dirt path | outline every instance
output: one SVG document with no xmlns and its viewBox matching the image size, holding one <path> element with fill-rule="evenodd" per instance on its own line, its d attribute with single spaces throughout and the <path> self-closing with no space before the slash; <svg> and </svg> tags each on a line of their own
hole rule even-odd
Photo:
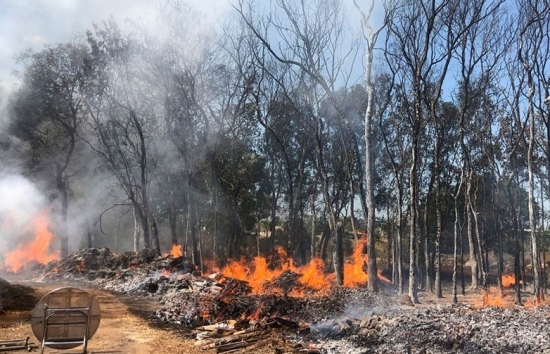
<svg viewBox="0 0 550 354">
<path fill-rule="evenodd" d="M 92 289 L 85 289 L 98 299 L 101 309 L 101 319 L 100 326 L 88 345 L 88 353 L 133 353 L 137 354 L 154 353 L 164 354 L 181 353 L 192 353 L 210 354 L 196 347 L 193 340 L 186 339 L 175 331 L 167 328 L 159 328 L 153 324 L 153 320 L 146 318 L 152 313 L 157 305 L 153 302 L 142 298 L 133 299 L 122 295 L 114 294 L 104 290 Z M 20 305 L 18 309 L 0 312 L 0 340 L 17 339 L 29 337 L 37 344 L 37 340 L 33 334 L 30 323 L 31 311 L 42 296 L 59 286 L 40 284 L 28 284 L 33 290 L 28 289 L 30 297 L 26 297 L 26 303 Z M 72 353 L 81 352 L 80 346 L 74 349 L 61 351 L 47 348 L 45 353 Z M 23 353 L 23 351 L 13 353 Z"/>
</svg>

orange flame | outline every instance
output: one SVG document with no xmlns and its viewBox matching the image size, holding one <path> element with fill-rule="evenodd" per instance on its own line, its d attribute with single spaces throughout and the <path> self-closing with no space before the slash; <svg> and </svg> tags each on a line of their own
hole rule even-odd
<svg viewBox="0 0 550 354">
<path fill-rule="evenodd" d="M 362 239 L 358 241 L 358 242 L 354 250 L 350 263 L 344 265 L 344 287 L 356 287 L 364 284 L 368 282 L 368 276 L 363 269 L 368 260 L 367 256 L 363 252 L 364 246 L 366 245 L 367 239 Z"/>
<path fill-rule="evenodd" d="M 263 256 L 256 256 L 250 264 L 244 260 L 238 261 L 231 261 L 222 271 L 222 275 L 226 277 L 231 277 L 248 282 L 254 293 L 263 293 L 265 284 L 277 277 L 286 271 L 290 271 L 299 274 L 298 282 L 305 287 L 317 291 L 323 291 L 329 289 L 333 284 L 335 278 L 334 274 L 325 274 L 325 263 L 319 258 L 314 258 L 306 265 L 299 267 L 295 266 L 293 260 L 289 258 L 284 249 L 280 248 L 277 251 L 277 267 L 271 266 L 268 258 Z M 344 287 L 354 287 L 366 284 L 368 281 L 368 277 L 364 270 L 364 266 L 367 261 L 367 256 L 362 253 L 367 240 L 362 238 L 357 244 L 349 262 L 344 265 Z M 291 295 L 299 297 L 306 295 L 297 289 L 291 292 Z M 381 280 L 390 281 L 378 271 L 378 276 Z"/>
<path fill-rule="evenodd" d="M 203 263 L 203 271 L 206 273 L 210 273 L 208 272 L 215 273 L 220 273 L 220 268 L 216 266 L 213 260 L 204 260 Z"/>
<path fill-rule="evenodd" d="M 254 293 L 264 293 L 264 284 L 277 277 L 287 270 L 301 275 L 297 278 L 300 284 L 318 291 L 330 288 L 331 284 L 331 277 L 324 274 L 324 263 L 321 259 L 315 258 L 311 260 L 309 264 L 298 268 L 281 247 L 277 251 L 280 266 L 270 269 L 267 258 L 263 256 L 259 256 L 255 257 L 251 266 L 248 266 L 242 259 L 240 262 L 232 261 L 222 270 L 222 276 L 231 277 L 242 280 L 247 281 L 251 287 Z M 304 296 L 297 291 L 291 294 L 295 296 Z"/>
<path fill-rule="evenodd" d="M 299 279 L 301 283 L 310 287 L 317 291 L 329 289 L 331 285 L 331 281 L 329 276 L 324 273 L 325 265 L 321 259 L 317 258 L 313 258 L 307 266 L 300 268 L 301 277 Z"/>
<path fill-rule="evenodd" d="M 480 295 L 482 295 L 480 300 L 474 301 L 474 306 L 479 308 L 486 307 L 509 307 L 514 303 L 508 298 L 497 288 L 490 287 L 488 290 L 482 290 Z"/>
<path fill-rule="evenodd" d="M 33 219 L 34 231 L 34 240 L 26 244 L 19 244 L 15 250 L 5 255 L 4 263 L 11 272 L 17 272 L 31 262 L 37 262 L 42 264 L 46 264 L 51 261 L 60 259 L 59 250 L 49 254 L 48 250 L 54 236 L 49 230 L 49 224 L 47 211 L 42 211 Z"/>
<path fill-rule="evenodd" d="M 173 244 L 171 249 L 170 253 L 174 258 L 181 257 L 183 254 L 182 250 L 182 246 L 181 245 Z"/>
<path fill-rule="evenodd" d="M 284 270 L 281 268 L 270 270 L 267 264 L 267 259 L 261 255 L 254 258 L 252 266 L 247 266 L 243 260 L 240 262 L 232 261 L 222 270 L 222 276 L 231 277 L 241 280 L 247 281 L 251 287 L 253 292 L 258 293 L 262 293 L 265 282 L 273 279 L 281 274 Z"/>
<path fill-rule="evenodd" d="M 382 273 L 382 269 L 378 269 L 377 274 L 378 279 L 379 279 L 385 282 L 390 283 L 392 282 L 389 278 L 385 277 Z"/>
<path fill-rule="evenodd" d="M 484 305 L 486 306 L 505 307 L 510 305 L 504 298 L 501 294 L 492 294 L 488 292 L 485 292 L 483 299 Z"/>
<path fill-rule="evenodd" d="M 506 288 L 508 288 L 513 287 L 516 283 L 515 277 L 514 274 L 502 274 L 502 278 L 501 276 L 502 282 L 502 286 Z"/>
</svg>

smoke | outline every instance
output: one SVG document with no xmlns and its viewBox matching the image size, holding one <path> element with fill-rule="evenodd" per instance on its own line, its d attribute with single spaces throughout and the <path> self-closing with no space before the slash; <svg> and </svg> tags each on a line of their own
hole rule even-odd
<svg viewBox="0 0 550 354">
<path fill-rule="evenodd" d="M 16 245 L 23 241 L 29 240 L 32 236 L 32 231 L 29 227 L 32 223 L 33 218 L 42 210 L 46 207 L 46 200 L 37 186 L 29 180 L 21 175 L 7 172 L 0 172 L 0 254 L 4 254 L 8 251 L 12 250 Z"/>
<path fill-rule="evenodd" d="M 153 21 L 161 4 L 171 4 L 167 2 L 143 0 L 125 0 L 114 2 L 102 0 L 96 3 L 68 1 L 56 5 L 42 0 L 37 2 L 24 0 L 5 7 L 4 16 L 8 21 L 0 21 L 0 43 L 0 61 L 0 106 L 0 197 L 0 265 L 7 253 L 14 250 L 19 244 L 31 241 L 34 237 L 32 225 L 34 219 L 41 211 L 48 210 L 49 228 L 54 235 L 53 251 L 59 249 L 58 231 L 61 220 L 60 196 L 55 187 L 51 167 L 46 159 L 40 167 L 33 166 L 29 171 L 31 154 L 28 144 L 9 134 L 10 116 L 6 108 L 12 94 L 17 95 L 17 83 L 10 70 L 22 68 L 12 58 L 27 48 L 40 52 L 44 44 L 71 41 L 77 34 L 81 34 L 94 23 L 100 23 L 112 17 L 123 29 L 134 26 L 125 22 L 125 18 L 131 18 L 144 27 Z M 117 252 L 132 249 L 133 217 L 126 205 L 127 199 L 111 173 L 106 170 L 97 156 L 87 145 L 79 141 L 70 166 L 66 173 L 69 193 L 68 220 L 67 224 L 70 252 L 87 246 L 88 237 L 92 238 L 94 247 L 109 247 Z M 201 6 L 198 11 L 206 14 L 211 22 L 214 12 L 219 15 L 229 6 L 225 0 L 207 0 L 210 6 Z M 162 139 L 155 143 L 163 157 L 178 160 L 172 146 Z M 202 53 L 185 52 L 197 61 L 194 56 Z M 102 218 L 101 231 L 99 222 L 100 214 Z M 18 38 L 13 37 L 13 33 L 18 33 Z M 108 210 L 115 205 L 121 206 Z"/>
<path fill-rule="evenodd" d="M 8 99 L 9 91 L 8 87 L 6 83 L 0 79 L 0 143 L 6 139 L 3 132 L 7 129 L 8 121 L 8 116 L 6 111 Z"/>
</svg>

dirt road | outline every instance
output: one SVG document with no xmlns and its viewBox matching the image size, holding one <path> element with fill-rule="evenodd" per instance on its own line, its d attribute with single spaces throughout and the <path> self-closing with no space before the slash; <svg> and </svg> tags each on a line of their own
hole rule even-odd
<svg viewBox="0 0 550 354">
<path fill-rule="evenodd" d="M 137 354 L 156 353 L 160 354 L 187 353 L 191 354 L 196 353 L 209 354 L 194 345 L 194 340 L 186 339 L 175 331 L 167 328 L 159 328 L 152 319 L 148 319 L 158 305 L 153 302 L 143 298 L 132 298 L 96 289 L 85 289 L 98 299 L 101 309 L 101 320 L 100 325 L 96 333 L 90 341 L 88 347 L 89 353 L 132 353 Z M 30 286 L 25 294 L 15 294 L 15 299 L 7 299 L 15 303 L 15 309 L 11 309 L 0 311 L 0 340 L 17 339 L 30 337 L 33 342 L 38 343 L 31 329 L 30 318 L 32 309 L 42 296 L 59 286 L 32 283 L 24 285 Z M 72 353 L 81 352 L 81 346 L 74 349 L 61 351 L 47 348 L 45 353 Z M 23 353 L 23 351 L 13 353 Z"/>
</svg>

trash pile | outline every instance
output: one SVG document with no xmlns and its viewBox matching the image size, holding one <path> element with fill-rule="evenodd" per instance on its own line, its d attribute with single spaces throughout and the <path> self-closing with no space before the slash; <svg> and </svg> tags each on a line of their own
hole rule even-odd
<svg viewBox="0 0 550 354">
<path fill-rule="evenodd" d="M 406 305 L 395 296 L 372 294 L 363 287 L 349 288 L 333 287 L 328 291 L 317 293 L 299 284 L 295 273 L 286 272 L 264 284 L 265 292 L 261 294 L 254 293 L 248 282 L 219 274 L 204 275 L 183 257 L 157 256 L 148 251 L 117 254 L 105 248 L 82 250 L 64 259 L 37 268 L 41 275 L 36 280 L 85 282 L 130 295 L 154 297 L 161 304 L 155 314 L 159 320 L 188 328 L 190 333 L 197 338 L 197 345 L 204 349 L 214 349 L 218 352 L 244 353 L 253 351 L 255 347 L 268 345 L 284 347 L 284 353 L 440 353 L 550 353 L 550 318 L 548 305 L 528 308 L 513 306 L 507 308 L 491 307 L 477 308 L 466 304 L 432 307 Z M 300 287 L 300 296 L 292 296 L 292 291 Z M 386 284 L 387 295 L 396 289 Z"/>
</svg>

